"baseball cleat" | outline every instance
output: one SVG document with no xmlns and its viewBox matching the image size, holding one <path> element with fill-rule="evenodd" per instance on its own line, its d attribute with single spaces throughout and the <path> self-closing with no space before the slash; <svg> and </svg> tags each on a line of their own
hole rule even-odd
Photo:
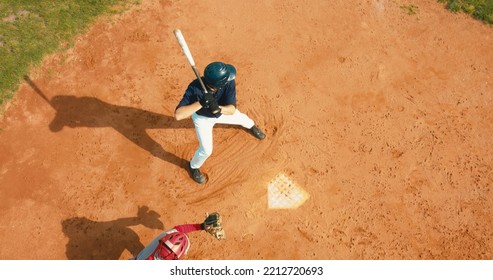
<svg viewBox="0 0 493 280">
<path fill-rule="evenodd" d="M 261 140 L 265 138 L 266 135 L 257 127 L 255 125 L 253 126 L 249 129 L 249 130 L 252 135 L 257 138 Z"/>
<path fill-rule="evenodd" d="M 206 178 L 199 169 L 195 169 L 190 167 L 190 171 L 192 179 L 197 183 L 202 184 L 204 184 L 206 182 Z"/>
</svg>

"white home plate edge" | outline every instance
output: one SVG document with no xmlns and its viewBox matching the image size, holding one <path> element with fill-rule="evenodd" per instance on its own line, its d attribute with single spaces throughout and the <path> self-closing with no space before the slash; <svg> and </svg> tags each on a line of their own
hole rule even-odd
<svg viewBox="0 0 493 280">
<path fill-rule="evenodd" d="M 290 209 L 297 208 L 303 204 L 310 196 L 304 189 L 299 186 L 291 179 L 285 174 L 281 172 L 276 175 L 268 184 L 268 209 Z"/>
</svg>

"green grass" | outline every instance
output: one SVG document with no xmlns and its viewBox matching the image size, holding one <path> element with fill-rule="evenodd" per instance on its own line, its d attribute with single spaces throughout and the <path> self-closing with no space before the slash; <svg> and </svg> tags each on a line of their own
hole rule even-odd
<svg viewBox="0 0 493 280">
<path fill-rule="evenodd" d="M 445 3 L 447 8 L 452 11 L 457 12 L 461 11 L 471 15 L 475 18 L 485 22 L 493 26 L 493 0 L 438 0 L 438 2 Z"/>
<path fill-rule="evenodd" d="M 408 15 L 413 15 L 417 14 L 419 8 L 417 6 L 410 4 L 412 5 L 401 5 L 400 8 L 405 11 Z"/>
<path fill-rule="evenodd" d="M 135 0 L 0 0 L 0 105 L 12 98 L 23 76 L 27 74 L 31 67 L 38 66 L 44 56 L 62 49 L 60 45 L 64 42 L 66 46 L 71 46 L 73 37 L 82 32 L 98 16 L 105 14 L 118 13 L 124 11 L 131 5 L 140 2 Z"/>
</svg>

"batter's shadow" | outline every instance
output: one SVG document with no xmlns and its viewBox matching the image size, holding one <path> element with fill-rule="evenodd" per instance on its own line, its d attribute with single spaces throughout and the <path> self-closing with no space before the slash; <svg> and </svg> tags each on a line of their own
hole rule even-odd
<svg viewBox="0 0 493 280">
<path fill-rule="evenodd" d="M 142 225 L 151 229 L 155 229 L 164 230 L 164 225 L 159 219 L 160 215 L 156 212 L 151 210 L 150 212 L 148 206 L 143 206 L 138 209 L 137 217 L 122 218 L 112 221 L 106 221 L 100 222 L 90 220 L 84 217 L 75 217 L 62 221 L 62 228 L 63 232 L 69 239 L 66 248 L 66 255 L 69 260 L 118 260 L 126 249 L 134 256 L 145 248 L 139 237 L 129 226 Z"/>
<path fill-rule="evenodd" d="M 56 110 L 56 115 L 49 126 L 50 130 L 54 132 L 60 132 L 65 126 L 73 128 L 78 127 L 112 127 L 126 138 L 150 153 L 154 156 L 186 169 L 188 164 L 188 161 L 164 150 L 161 145 L 151 138 L 145 129 L 182 128 L 193 128 L 193 124 L 189 120 L 177 121 L 173 117 L 136 108 L 110 104 L 93 97 L 80 97 L 64 95 L 59 95 L 49 99 L 46 96 L 34 83 L 27 75 L 23 78 L 30 86 L 30 87 Z"/>
</svg>

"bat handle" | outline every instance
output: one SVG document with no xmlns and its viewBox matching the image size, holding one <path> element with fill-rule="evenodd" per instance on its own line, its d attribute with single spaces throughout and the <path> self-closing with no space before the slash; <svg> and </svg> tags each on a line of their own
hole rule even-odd
<svg viewBox="0 0 493 280">
<path fill-rule="evenodd" d="M 192 66 L 192 68 L 196 76 L 197 77 L 204 92 L 204 93 L 208 93 L 207 89 L 206 88 L 204 83 L 203 82 L 197 69 L 195 66 Z"/>
</svg>

